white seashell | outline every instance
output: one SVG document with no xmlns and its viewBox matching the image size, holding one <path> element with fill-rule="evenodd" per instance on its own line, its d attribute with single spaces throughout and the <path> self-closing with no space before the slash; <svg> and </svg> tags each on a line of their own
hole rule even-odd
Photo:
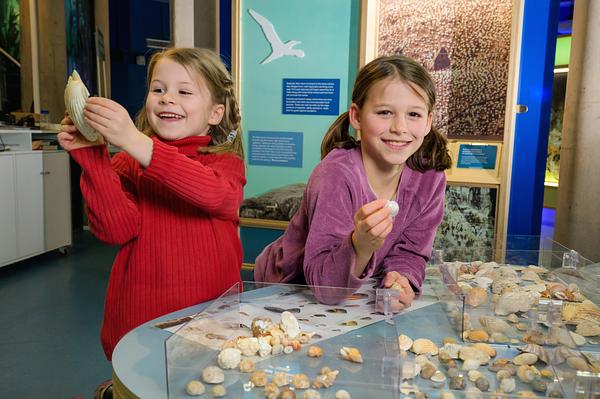
<svg viewBox="0 0 600 399">
<path fill-rule="evenodd" d="M 281 328 L 287 335 L 290 339 L 294 339 L 300 332 L 300 328 L 298 322 L 296 318 L 293 314 L 288 311 L 284 311 L 281 315 Z"/>
<path fill-rule="evenodd" d="M 477 359 L 468 359 L 464 361 L 462 366 L 461 369 L 464 370 L 475 370 L 479 368 L 481 364 L 480 363 Z"/>
<path fill-rule="evenodd" d="M 335 394 L 335 399 L 351 399 L 351 397 L 349 393 L 345 390 L 338 390 Z"/>
<path fill-rule="evenodd" d="M 302 397 L 302 399 L 321 399 L 321 397 L 320 393 L 316 390 L 312 389 L 309 389 L 305 391 Z"/>
<path fill-rule="evenodd" d="M 224 369 L 233 369 L 237 368 L 241 360 L 241 350 L 234 348 L 226 348 L 220 352 L 218 356 L 217 361 L 220 367 Z"/>
<path fill-rule="evenodd" d="M 224 386 L 222 385 L 215 385 L 217 386 L 213 386 L 211 390 L 211 393 L 213 397 L 224 397 L 226 394 L 226 390 Z"/>
<path fill-rule="evenodd" d="M 97 141 L 99 134 L 85 122 L 83 111 L 87 100 L 89 96 L 89 92 L 86 87 L 77 71 L 73 70 L 72 74 L 68 79 L 64 94 L 64 99 L 67 112 L 80 133 L 89 141 Z"/>
<path fill-rule="evenodd" d="M 471 370 L 469 371 L 468 372 L 468 377 L 471 382 L 474 382 L 481 377 L 483 377 L 483 373 L 477 370 Z"/>
<path fill-rule="evenodd" d="M 587 341 L 585 337 L 581 335 L 571 331 L 569 331 L 571 338 L 575 344 L 575 345 L 580 346 L 585 345 Z"/>
<path fill-rule="evenodd" d="M 480 316 L 479 321 L 484 330 L 489 334 L 497 333 L 501 333 L 505 334 L 511 330 L 511 325 L 505 321 L 501 319 L 495 317 L 487 316 Z"/>
<path fill-rule="evenodd" d="M 411 338 L 406 335 L 402 334 L 398 337 L 399 348 L 406 351 L 410 349 L 412 347 L 413 341 Z"/>
<path fill-rule="evenodd" d="M 518 311 L 525 312 L 529 310 L 535 299 L 535 297 L 532 292 L 516 291 L 511 291 L 509 292 L 504 292 L 500 297 L 497 302 L 495 306 L 495 313 L 498 315 L 507 315 Z"/>
<path fill-rule="evenodd" d="M 193 396 L 199 396 L 205 393 L 205 387 L 200 381 L 192 380 L 186 385 L 186 391 L 188 395 Z"/>
<path fill-rule="evenodd" d="M 391 217 L 394 218 L 396 217 L 399 211 L 399 206 L 397 202 L 392 200 L 388 200 L 386 206 L 390 208 L 391 210 Z"/>
<path fill-rule="evenodd" d="M 440 353 L 443 352 L 447 354 L 451 359 L 458 359 L 458 356 L 462 346 L 458 344 L 452 344 L 451 343 L 444 345 L 439 351 Z"/>
<path fill-rule="evenodd" d="M 512 393 L 516 388 L 516 383 L 514 378 L 505 378 L 500 381 L 500 385 L 499 387 L 502 392 L 507 393 Z"/>
<path fill-rule="evenodd" d="M 259 351 L 260 347 L 258 339 L 254 337 L 248 338 L 242 338 L 237 341 L 237 348 L 241 351 L 242 355 L 247 356 L 254 356 Z"/>
<path fill-rule="evenodd" d="M 412 347 L 412 351 L 416 354 L 424 354 L 437 355 L 439 350 L 436 344 L 431 341 L 431 340 L 423 338 L 419 338 L 414 341 Z"/>
<path fill-rule="evenodd" d="M 210 366 L 203 369 L 202 374 L 202 378 L 204 382 L 211 384 L 218 384 L 223 382 L 225 377 L 222 369 L 216 366 Z"/>
</svg>

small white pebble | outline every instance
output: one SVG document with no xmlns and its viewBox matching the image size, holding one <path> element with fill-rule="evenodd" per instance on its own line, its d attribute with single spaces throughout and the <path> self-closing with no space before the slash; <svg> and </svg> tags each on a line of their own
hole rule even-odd
<svg viewBox="0 0 600 399">
<path fill-rule="evenodd" d="M 388 200 L 386 206 L 390 208 L 392 212 L 391 214 L 392 218 L 396 217 L 399 211 L 399 206 L 397 202 L 392 200 Z"/>
<path fill-rule="evenodd" d="M 186 391 L 188 395 L 193 396 L 198 396 L 202 395 L 205 391 L 205 387 L 202 383 L 202 382 L 195 380 L 191 380 L 186 386 Z"/>
</svg>

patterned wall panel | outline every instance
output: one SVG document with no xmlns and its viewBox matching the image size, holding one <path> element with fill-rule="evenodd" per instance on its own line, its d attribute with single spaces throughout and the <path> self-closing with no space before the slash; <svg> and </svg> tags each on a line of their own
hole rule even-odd
<svg viewBox="0 0 600 399">
<path fill-rule="evenodd" d="M 512 0 L 381 0 L 379 14 L 378 55 L 402 53 L 418 60 L 432 73 L 438 92 L 436 124 L 449 138 L 502 140 L 503 136 L 510 50 L 512 7 Z"/>
</svg>

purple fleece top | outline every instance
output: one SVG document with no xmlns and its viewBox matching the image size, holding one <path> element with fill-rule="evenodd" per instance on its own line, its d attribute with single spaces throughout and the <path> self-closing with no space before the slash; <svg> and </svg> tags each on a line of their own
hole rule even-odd
<svg viewBox="0 0 600 399">
<path fill-rule="evenodd" d="M 359 147 L 352 149 L 334 149 L 316 167 L 310 177 L 299 209 L 292 219 L 284 234 L 264 249 L 256 259 L 254 273 L 255 281 L 288 283 L 298 279 L 303 274 L 308 285 L 352 288 L 357 290 L 370 276 L 383 275 L 390 271 L 396 271 L 408 278 L 416 292 L 419 293 L 425 274 L 425 265 L 431 254 L 436 230 L 443 217 L 446 180 L 444 173 L 433 170 L 422 172 L 415 171 L 406 166 L 401 176 L 396 199 L 400 209 L 394 220 L 394 225 L 383 246 L 374 253 L 361 277 L 354 276 L 356 257 L 351 240 L 351 234 L 354 229 L 354 214 L 365 204 L 377 199 L 368 183 Z"/>
</svg>

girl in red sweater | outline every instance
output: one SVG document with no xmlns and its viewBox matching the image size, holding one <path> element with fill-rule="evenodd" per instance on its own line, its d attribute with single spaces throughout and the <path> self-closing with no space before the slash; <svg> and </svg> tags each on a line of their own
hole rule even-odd
<svg viewBox="0 0 600 399">
<path fill-rule="evenodd" d="M 154 55 L 149 64 L 146 101 L 138 116 L 135 125 L 122 105 L 105 98 L 88 98 L 84 112 L 86 122 L 102 136 L 95 142 L 89 142 L 79 133 L 68 116 L 62 122 L 62 131 L 58 136 L 60 143 L 82 168 L 81 187 L 87 206 L 90 229 L 102 242 L 121 246 L 113 264 L 106 297 L 101 339 L 106 356 L 110 360 L 114 347 L 124 334 L 145 322 L 170 312 L 215 298 L 240 281 L 242 254 L 238 231 L 238 209 L 242 201 L 245 178 L 242 143 L 240 135 L 240 116 L 231 77 L 217 55 L 206 49 L 176 48 Z M 123 151 L 110 158 L 104 141 L 120 147 Z"/>
</svg>

